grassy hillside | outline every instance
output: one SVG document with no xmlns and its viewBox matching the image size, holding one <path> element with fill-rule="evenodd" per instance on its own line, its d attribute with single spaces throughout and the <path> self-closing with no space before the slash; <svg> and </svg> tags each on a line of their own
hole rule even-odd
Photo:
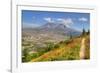
<svg viewBox="0 0 100 73">
<path fill-rule="evenodd" d="M 36 56 L 30 60 L 30 62 L 34 62 L 49 61 L 54 61 L 69 60 L 79 60 L 80 59 L 79 54 L 80 49 L 81 45 L 81 41 L 83 37 L 82 36 L 74 38 L 73 38 L 69 40 L 62 41 L 55 45 L 59 45 L 56 47 L 52 47 L 52 51 L 51 49 L 45 52 L 40 55 Z M 86 40 L 85 44 L 86 46 L 86 47 L 85 56 L 86 54 L 85 59 L 89 59 L 90 57 L 90 40 L 89 35 L 85 35 L 84 37 Z M 37 55 L 36 52 L 35 55 Z"/>
</svg>

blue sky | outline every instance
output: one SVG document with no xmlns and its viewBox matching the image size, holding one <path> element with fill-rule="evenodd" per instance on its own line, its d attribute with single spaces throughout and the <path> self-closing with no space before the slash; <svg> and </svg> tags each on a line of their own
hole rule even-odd
<svg viewBox="0 0 100 73">
<path fill-rule="evenodd" d="M 58 23 L 62 23 L 69 27 L 79 30 L 82 30 L 84 24 L 84 28 L 87 30 L 90 29 L 90 14 L 88 13 L 81 13 L 77 12 L 79 13 L 73 12 L 59 12 L 45 11 L 40 11 L 26 10 L 22 10 L 22 23 L 23 27 L 36 27 L 41 26 L 47 23 L 47 22 Z"/>
</svg>

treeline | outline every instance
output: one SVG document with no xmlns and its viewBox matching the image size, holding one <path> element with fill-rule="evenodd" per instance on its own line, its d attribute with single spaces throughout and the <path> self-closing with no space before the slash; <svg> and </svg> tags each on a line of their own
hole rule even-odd
<svg viewBox="0 0 100 73">
<path fill-rule="evenodd" d="M 85 29 L 84 29 L 83 28 L 82 35 L 89 35 L 90 33 L 90 31 L 89 28 L 87 32 Z"/>
</svg>

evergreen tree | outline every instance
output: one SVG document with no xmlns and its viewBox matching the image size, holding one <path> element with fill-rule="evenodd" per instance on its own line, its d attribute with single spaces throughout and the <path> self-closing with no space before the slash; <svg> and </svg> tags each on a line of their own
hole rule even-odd
<svg viewBox="0 0 100 73">
<path fill-rule="evenodd" d="M 83 29 L 82 34 L 83 35 L 87 34 L 86 33 L 85 29 Z"/>
<path fill-rule="evenodd" d="M 90 34 L 90 30 L 88 28 L 87 35 Z"/>
<path fill-rule="evenodd" d="M 72 39 L 72 35 L 70 31 L 70 39 Z"/>
</svg>

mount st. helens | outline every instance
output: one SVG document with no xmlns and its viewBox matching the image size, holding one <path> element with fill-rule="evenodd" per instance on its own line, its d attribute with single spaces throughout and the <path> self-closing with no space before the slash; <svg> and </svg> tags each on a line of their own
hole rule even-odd
<svg viewBox="0 0 100 73">
<path fill-rule="evenodd" d="M 39 27 L 35 28 L 23 28 L 22 31 L 22 36 L 24 40 L 26 38 L 28 40 L 32 40 L 36 43 L 37 42 L 46 42 L 44 41 L 56 42 L 54 43 L 67 39 L 65 38 L 70 38 L 68 37 L 73 36 L 74 37 L 80 35 L 81 33 L 81 32 L 71 28 L 72 27 L 67 27 L 66 25 L 62 24 L 51 23 L 47 23 Z"/>
</svg>

